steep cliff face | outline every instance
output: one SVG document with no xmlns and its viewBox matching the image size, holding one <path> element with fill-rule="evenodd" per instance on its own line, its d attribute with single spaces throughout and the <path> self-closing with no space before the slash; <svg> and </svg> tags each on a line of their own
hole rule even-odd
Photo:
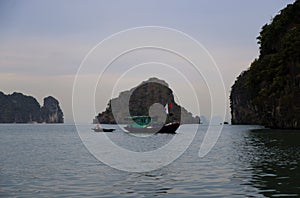
<svg viewBox="0 0 300 198">
<path fill-rule="evenodd" d="M 36 122 L 40 121 L 40 106 L 36 99 L 30 96 L 26 96 L 20 93 L 16 93 L 16 92 L 10 95 L 5 95 L 4 93 L 0 92 L 0 123 L 21 123 Z"/>
<path fill-rule="evenodd" d="M 63 113 L 59 105 L 59 103 L 56 99 L 51 96 L 44 98 L 44 104 L 42 108 L 41 109 L 41 116 L 43 121 L 47 123 L 63 123 L 64 121 L 63 117 Z"/>
<path fill-rule="evenodd" d="M 237 79 L 232 88 L 230 98 L 231 104 L 232 124 L 258 124 L 273 128 L 300 128 L 300 38 L 300 1 L 296 1 L 293 5 L 289 5 L 278 14 L 273 20 L 271 24 L 263 26 L 262 30 L 258 39 L 260 46 L 260 57 L 253 62 L 248 70 L 243 72 Z"/>
<path fill-rule="evenodd" d="M 111 99 L 105 111 L 101 113 L 99 113 L 97 117 L 100 123 L 107 123 L 112 124 L 119 123 L 126 123 L 126 118 L 129 116 L 139 116 L 143 115 L 152 116 L 149 113 L 154 104 L 159 104 L 156 110 L 154 110 L 157 115 L 163 114 L 164 108 L 158 108 L 164 106 L 167 104 L 172 104 L 172 108 L 169 108 L 170 114 L 166 118 L 167 122 L 174 121 L 179 121 L 182 123 L 200 123 L 199 117 L 193 117 L 193 115 L 184 108 L 177 104 L 174 99 L 173 92 L 169 87 L 167 83 L 163 81 L 156 78 L 151 78 L 148 80 L 143 82 L 136 87 L 128 91 L 121 92 L 118 98 Z"/>
<path fill-rule="evenodd" d="M 27 96 L 20 93 L 14 93 L 10 95 L 6 95 L 0 91 L 0 123 L 44 123 L 42 122 L 49 123 L 63 123 L 63 114 L 60 108 L 57 100 L 52 97 L 44 98 L 44 105 L 42 109 L 36 99 L 31 96 Z"/>
</svg>

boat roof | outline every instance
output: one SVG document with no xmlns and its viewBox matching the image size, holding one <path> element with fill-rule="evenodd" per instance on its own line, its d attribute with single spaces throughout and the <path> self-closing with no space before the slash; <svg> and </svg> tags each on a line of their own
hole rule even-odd
<svg viewBox="0 0 300 198">
<path fill-rule="evenodd" d="M 131 117 L 127 117 L 130 118 L 152 118 L 149 116 L 129 116 Z"/>
<path fill-rule="evenodd" d="M 158 117 L 156 116 L 152 117 L 148 116 L 130 116 L 132 117 L 127 117 L 123 120 L 128 121 L 130 121 L 135 120 L 133 121 L 141 120 L 145 120 L 143 119 L 147 120 L 151 120 L 154 121 L 158 119 Z"/>
<path fill-rule="evenodd" d="M 149 116 L 133 116 L 129 117 L 127 117 L 124 119 L 128 121 L 129 120 L 143 119 L 151 119 L 151 117 Z"/>
</svg>

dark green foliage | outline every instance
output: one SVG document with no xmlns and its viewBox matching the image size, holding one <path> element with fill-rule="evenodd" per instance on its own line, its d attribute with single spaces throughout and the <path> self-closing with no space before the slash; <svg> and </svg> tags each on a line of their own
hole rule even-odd
<svg viewBox="0 0 300 198">
<path fill-rule="evenodd" d="M 170 112 L 173 115 L 167 117 L 167 122 L 178 121 L 180 121 L 181 113 L 181 107 L 175 103 L 172 91 L 170 88 L 162 84 L 154 82 L 147 82 L 149 83 L 144 83 L 139 86 L 135 88 L 130 97 L 129 104 L 129 111 L 131 116 L 140 116 L 142 115 L 149 116 L 149 110 L 152 104 L 158 103 L 164 106 L 169 103 L 170 103 L 174 104 Z"/>
<path fill-rule="evenodd" d="M 193 115 L 179 105 L 174 101 L 174 96 L 172 90 L 169 88 L 167 83 L 163 81 L 156 78 L 151 78 L 147 81 L 144 81 L 138 86 L 127 91 L 120 93 L 119 97 L 110 100 L 106 109 L 104 112 L 98 114 L 97 118 L 100 123 L 113 124 L 117 123 L 119 124 L 126 123 L 126 119 L 130 116 L 150 116 L 149 113 L 150 108 L 153 104 L 158 103 L 164 106 L 168 103 L 172 103 L 173 105 L 172 109 L 170 109 L 170 113 L 167 117 L 166 122 L 179 121 L 183 123 L 199 123 L 199 119 L 192 116 Z M 116 111 L 112 112 L 112 105 L 115 110 Z M 129 115 L 127 112 L 129 109 Z"/>
<path fill-rule="evenodd" d="M 300 1 L 298 0 L 293 4 L 288 6 L 275 16 L 271 24 L 267 24 L 263 26 L 258 39 L 260 46 L 260 57 L 252 63 L 249 70 L 240 75 L 233 86 L 230 98 L 231 102 L 232 120 L 232 124 L 261 124 L 269 127 L 278 128 L 300 128 L 300 47 Z"/>
<path fill-rule="evenodd" d="M 0 91 L 0 123 L 32 123 L 34 122 L 39 123 L 44 122 L 49 123 L 51 122 L 48 118 L 52 116 L 53 118 L 54 109 L 49 108 L 49 104 L 48 106 L 44 104 L 44 107 L 41 108 L 39 104 L 36 99 L 30 96 L 23 95 L 22 93 L 14 93 L 10 95 L 6 95 Z M 63 116 L 62 112 L 59 107 L 57 100 L 53 98 L 55 101 L 52 100 L 52 107 L 56 106 L 57 110 L 59 116 L 58 117 L 57 122 L 63 122 Z"/>
<path fill-rule="evenodd" d="M 39 122 L 40 120 L 39 114 L 40 112 L 40 106 L 36 99 L 30 96 L 26 96 L 20 93 L 14 93 L 10 95 L 6 96 L 1 91 L 0 96 L 0 122 L 3 123 L 22 123 L 35 122 L 33 121 Z"/>
</svg>

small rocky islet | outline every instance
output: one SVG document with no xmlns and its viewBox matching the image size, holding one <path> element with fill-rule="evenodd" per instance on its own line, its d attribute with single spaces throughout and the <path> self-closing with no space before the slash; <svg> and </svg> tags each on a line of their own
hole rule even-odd
<svg viewBox="0 0 300 198">
<path fill-rule="evenodd" d="M 172 104 L 171 112 L 166 118 L 166 122 L 180 121 L 183 124 L 199 124 L 201 119 L 197 116 L 194 116 L 183 107 L 175 102 L 173 92 L 165 81 L 154 77 L 152 77 L 129 90 L 121 92 L 118 97 L 113 99 L 109 100 L 106 110 L 98 114 L 94 119 L 94 123 L 98 122 L 102 124 L 125 124 L 128 116 L 149 116 L 149 109 L 151 113 L 151 106 L 155 104 L 160 104 L 161 107 L 168 104 Z M 158 113 L 158 116 L 163 114 L 163 109 L 160 109 L 161 113 Z"/>
<path fill-rule="evenodd" d="M 60 107 L 58 100 L 51 96 L 44 98 L 44 103 L 42 107 L 34 97 L 25 95 L 21 93 L 14 92 L 13 94 L 9 94 L 7 95 L 0 91 L 0 123 L 64 123 L 64 115 Z"/>
</svg>

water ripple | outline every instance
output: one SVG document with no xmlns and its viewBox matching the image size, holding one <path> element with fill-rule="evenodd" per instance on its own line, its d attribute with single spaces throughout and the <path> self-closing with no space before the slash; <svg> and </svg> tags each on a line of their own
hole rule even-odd
<svg viewBox="0 0 300 198">
<path fill-rule="evenodd" d="M 300 151 L 300 132 L 273 131 L 269 130 L 251 131 L 251 126 L 225 126 L 220 138 L 216 145 L 208 155 L 200 159 L 197 154 L 205 133 L 205 127 L 201 126 L 192 144 L 182 156 L 169 166 L 153 171 L 145 173 L 133 173 L 120 171 L 109 167 L 98 161 L 85 149 L 78 136 L 74 126 L 70 125 L 0 125 L 0 197 L 7 197 L 137 197 L 247 197 L 300 197 Z M 112 134 L 111 138 L 119 144 L 136 151 L 144 151 L 154 149 L 163 145 L 169 141 L 172 136 L 155 136 L 145 139 L 132 138 L 121 131 Z M 184 133 L 189 133 L 189 125 L 184 125 Z"/>
</svg>

